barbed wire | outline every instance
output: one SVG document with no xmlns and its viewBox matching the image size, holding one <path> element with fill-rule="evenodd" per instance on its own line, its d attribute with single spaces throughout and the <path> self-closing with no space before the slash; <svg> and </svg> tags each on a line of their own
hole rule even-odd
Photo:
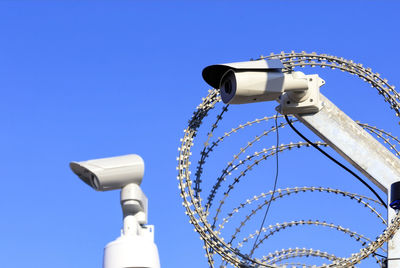
<svg viewBox="0 0 400 268">
<path fill-rule="evenodd" d="M 318 266 L 314 265 L 309 265 L 304 263 L 294 262 L 285 262 L 287 263 L 278 264 L 280 265 L 276 267 L 283 268 L 290 268 L 294 267 L 309 268 L 314 268 Z"/>
<path fill-rule="evenodd" d="M 383 206 L 379 201 L 371 198 L 356 194 L 344 191 L 338 189 L 334 189 L 321 187 L 313 187 L 298 187 L 281 189 L 277 189 L 276 192 L 277 196 L 272 199 L 272 202 L 280 198 L 294 194 L 298 194 L 308 192 L 320 192 L 331 193 L 348 197 L 354 200 L 358 203 L 364 207 L 369 208 L 371 212 L 381 219 L 382 223 L 386 225 L 387 223 L 381 214 L 373 207 L 369 203 L 364 201 L 364 199 L 371 201 L 375 203 L 380 206 Z M 253 202 L 265 198 L 269 195 L 273 194 L 271 190 L 270 192 L 261 194 L 245 201 L 228 213 L 226 218 L 224 218 L 219 226 L 218 232 L 222 229 L 224 224 L 228 222 L 231 217 L 241 209 L 248 205 L 252 204 Z M 255 209 L 259 210 L 268 203 L 269 199 L 258 205 L 259 206 Z"/>
<path fill-rule="evenodd" d="M 279 251 L 276 251 L 267 255 L 262 257 L 261 261 L 266 263 L 273 264 L 280 261 L 292 258 L 300 257 L 304 256 L 307 257 L 311 256 L 323 258 L 324 258 L 332 261 L 344 259 L 320 250 L 319 250 L 303 248 L 296 248 L 294 249 L 291 248 L 287 249 L 283 249 Z"/>
<path fill-rule="evenodd" d="M 331 223 L 322 222 L 318 220 L 297 220 L 299 221 L 294 221 L 275 224 L 261 230 L 262 233 L 266 233 L 263 238 L 259 240 L 255 246 L 257 248 L 267 239 L 278 232 L 287 228 L 300 226 L 304 225 L 317 226 L 328 227 L 332 229 L 346 234 L 350 237 L 355 239 L 356 241 L 361 243 L 362 246 L 364 246 L 368 243 L 372 242 L 372 240 L 347 228 L 342 227 L 342 226 Z M 254 233 L 253 233 L 247 237 L 245 237 L 242 241 L 238 243 L 237 248 L 243 247 L 243 244 L 248 242 L 252 239 L 257 235 L 258 235 L 259 231 L 258 230 Z M 385 249 L 381 247 L 381 251 L 387 252 Z M 378 261 L 377 257 L 375 256 L 376 260 Z"/>
</svg>

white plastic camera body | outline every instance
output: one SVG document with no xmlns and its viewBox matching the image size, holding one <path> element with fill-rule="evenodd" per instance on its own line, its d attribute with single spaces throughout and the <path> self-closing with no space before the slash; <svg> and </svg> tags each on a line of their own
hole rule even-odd
<svg viewBox="0 0 400 268">
<path fill-rule="evenodd" d="M 285 68 L 279 59 L 269 59 L 267 60 L 261 60 L 212 65 L 205 68 L 202 73 L 204 80 L 213 87 L 220 90 L 221 98 L 224 103 L 229 104 L 241 104 L 275 100 L 279 101 L 281 105 L 276 109 L 283 114 L 292 114 L 311 113 L 318 112 L 322 107 L 319 97 L 319 87 L 326 83 L 316 75 L 306 75 L 301 72 L 283 73 L 281 69 Z"/>
<path fill-rule="evenodd" d="M 98 191 L 105 191 L 117 189 L 120 189 L 129 184 L 132 183 L 140 185 L 142 181 L 144 173 L 144 161 L 139 155 L 133 154 L 121 156 L 91 160 L 80 162 L 71 162 L 70 166 L 74 173 L 80 177 L 84 182 L 93 188 Z"/>
</svg>

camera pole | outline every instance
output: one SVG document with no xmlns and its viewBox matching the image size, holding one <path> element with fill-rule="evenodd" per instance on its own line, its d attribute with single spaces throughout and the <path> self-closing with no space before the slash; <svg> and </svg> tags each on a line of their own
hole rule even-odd
<svg viewBox="0 0 400 268">
<path fill-rule="evenodd" d="M 121 189 L 121 205 L 123 212 L 123 227 L 120 237 L 106 245 L 104 252 L 103 268 L 126 268 L 124 267 L 134 268 L 145 267 L 156 268 L 160 267 L 158 252 L 157 248 L 154 242 L 154 226 L 144 224 L 147 224 L 147 205 L 148 201 L 141 189 L 137 184 L 131 183 Z"/>
</svg>

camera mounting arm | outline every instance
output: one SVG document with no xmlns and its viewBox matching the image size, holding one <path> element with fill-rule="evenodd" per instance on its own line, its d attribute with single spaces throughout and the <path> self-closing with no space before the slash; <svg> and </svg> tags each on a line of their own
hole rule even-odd
<svg viewBox="0 0 400 268">
<path fill-rule="evenodd" d="M 322 104 L 322 108 L 319 112 L 311 114 L 294 114 L 295 117 L 323 140 L 385 193 L 387 193 L 388 199 L 388 204 L 390 203 L 391 192 L 391 185 L 400 180 L 400 160 L 395 156 L 385 147 L 324 96 L 320 93 L 320 99 Z M 388 243 L 388 268 L 400 267 L 400 261 L 397 256 L 400 256 L 400 235 L 398 231 Z M 388 223 L 395 217 L 395 210 L 388 206 Z"/>
<path fill-rule="evenodd" d="M 147 216 L 148 200 L 147 198 L 141 189 L 137 184 L 132 183 L 125 186 L 121 189 L 121 205 L 123 213 L 123 235 L 140 235 L 143 228 L 143 225 L 147 224 Z"/>
<path fill-rule="evenodd" d="M 320 94 L 320 99 L 322 103 L 322 108 L 319 112 L 311 114 L 293 114 L 296 118 L 333 148 L 337 152 L 362 173 L 384 192 L 388 193 L 393 183 L 397 182 L 400 177 L 400 160 L 395 156 L 385 147 L 336 106 L 326 97 Z"/>
</svg>

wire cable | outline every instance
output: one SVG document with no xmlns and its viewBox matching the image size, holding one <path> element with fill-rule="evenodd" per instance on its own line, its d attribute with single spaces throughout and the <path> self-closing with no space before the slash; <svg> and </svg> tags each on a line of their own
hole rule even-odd
<svg viewBox="0 0 400 268">
<path fill-rule="evenodd" d="M 279 152 L 278 147 L 279 149 L 279 130 L 277 121 L 278 119 L 278 114 L 276 114 L 275 119 L 276 139 L 276 173 L 274 185 L 272 194 L 268 203 L 268 205 L 258 233 L 249 256 L 251 258 L 253 254 L 256 247 L 256 244 L 258 240 L 265 222 L 266 218 L 270 208 L 271 203 L 273 199 L 276 189 L 278 179 L 279 171 L 279 158 L 278 156 Z"/>
<path fill-rule="evenodd" d="M 351 170 L 337 160 L 313 143 L 297 130 L 292 124 L 286 114 L 285 118 L 288 124 L 292 129 L 294 131 L 302 138 L 319 151 L 335 163 L 344 169 L 359 180 L 362 183 L 376 196 L 385 208 L 387 208 L 387 205 L 374 189 L 366 182 L 359 176 Z"/>
</svg>

